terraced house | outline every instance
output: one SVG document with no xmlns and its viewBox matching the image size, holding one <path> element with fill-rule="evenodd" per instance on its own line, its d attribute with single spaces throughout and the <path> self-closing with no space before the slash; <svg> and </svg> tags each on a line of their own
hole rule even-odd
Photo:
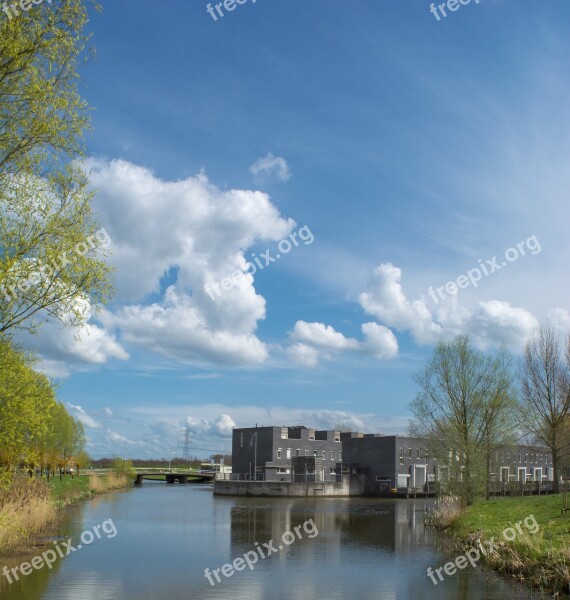
<svg viewBox="0 0 570 600">
<path fill-rule="evenodd" d="M 405 436 L 317 430 L 303 426 L 285 427 L 266 426 L 233 430 L 233 479 L 266 481 L 317 482 L 335 482 L 349 477 L 361 484 L 351 487 L 352 493 L 388 494 L 398 489 L 427 493 L 435 491 L 435 483 L 446 481 L 451 465 L 461 468 L 463 457 L 459 451 L 450 451 L 441 456 L 422 439 Z M 544 448 L 520 445 L 495 452 L 491 477 L 494 484 L 493 491 L 502 491 L 508 483 L 552 482 L 552 455 Z"/>
</svg>

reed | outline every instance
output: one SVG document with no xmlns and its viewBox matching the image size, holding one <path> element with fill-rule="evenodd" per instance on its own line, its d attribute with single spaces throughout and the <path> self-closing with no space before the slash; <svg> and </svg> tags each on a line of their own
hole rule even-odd
<svg viewBox="0 0 570 600">
<path fill-rule="evenodd" d="M 30 539 L 46 530 L 55 523 L 57 512 L 50 496 L 50 489 L 44 481 L 28 478 L 27 476 L 15 477 L 10 487 L 0 489 L 0 554 L 4 555 L 13 553 L 25 548 Z"/>
</svg>

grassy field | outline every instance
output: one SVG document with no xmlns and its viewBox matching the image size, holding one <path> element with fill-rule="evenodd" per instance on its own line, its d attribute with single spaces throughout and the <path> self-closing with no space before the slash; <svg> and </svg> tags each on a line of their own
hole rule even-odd
<svg viewBox="0 0 570 600">
<path fill-rule="evenodd" d="M 468 508 L 448 529 L 460 542 L 465 549 L 472 547 L 476 548 L 479 541 L 485 542 L 494 537 L 496 543 L 503 542 L 496 550 L 490 553 L 486 560 L 487 564 L 500 571 L 511 575 L 519 581 L 528 583 L 543 590 L 568 593 L 570 582 L 570 510 L 565 516 L 561 515 L 562 495 L 543 495 L 508 498 L 500 498 L 479 502 Z M 505 534 L 506 528 L 514 528 Z M 520 531 L 515 527 L 518 522 Z"/>
<path fill-rule="evenodd" d="M 81 476 L 73 478 L 66 476 L 60 481 L 58 477 L 52 478 L 49 484 L 52 498 L 57 506 L 62 507 L 87 498 L 91 497 L 92 493 L 90 489 L 89 481 L 89 477 L 85 476 Z"/>
</svg>

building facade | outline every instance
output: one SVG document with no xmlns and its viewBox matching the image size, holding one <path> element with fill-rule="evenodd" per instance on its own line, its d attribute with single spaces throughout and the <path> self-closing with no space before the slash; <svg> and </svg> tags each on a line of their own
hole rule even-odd
<svg viewBox="0 0 570 600">
<path fill-rule="evenodd" d="M 252 479 L 278 480 L 292 474 L 292 459 L 298 457 L 319 458 L 320 475 L 324 481 L 337 476 L 337 463 L 343 462 L 340 432 L 311 429 L 303 426 L 289 427 L 277 427 L 269 426 L 237 429 L 233 429 L 232 452 L 233 473 Z"/>
<path fill-rule="evenodd" d="M 302 426 L 290 427 L 267 427 L 234 429 L 232 450 L 233 470 L 236 480 L 299 481 L 338 481 L 344 476 L 357 476 L 371 493 L 388 493 L 393 489 L 403 490 L 434 491 L 434 485 L 445 480 L 452 468 L 460 473 L 462 458 L 459 451 L 452 451 L 441 456 L 422 439 L 404 436 L 316 430 Z M 521 445 L 497 451 L 491 464 L 491 480 L 498 483 L 528 482 L 548 482 L 553 480 L 552 458 L 547 449 Z"/>
<path fill-rule="evenodd" d="M 446 456 L 439 456 L 434 448 L 429 448 L 425 441 L 418 438 L 399 436 L 386 436 L 378 434 L 341 433 L 344 456 L 344 468 L 351 467 L 355 473 L 362 473 L 378 486 L 389 485 L 393 488 L 405 488 L 412 489 L 423 488 L 428 484 L 444 480 L 450 464 L 455 462 L 460 469 L 462 458 L 459 451 L 448 452 Z M 546 448 L 522 445 L 503 449 L 496 452 L 491 467 L 491 480 L 504 483 L 515 482 L 544 482 L 553 480 L 552 457 Z"/>
</svg>

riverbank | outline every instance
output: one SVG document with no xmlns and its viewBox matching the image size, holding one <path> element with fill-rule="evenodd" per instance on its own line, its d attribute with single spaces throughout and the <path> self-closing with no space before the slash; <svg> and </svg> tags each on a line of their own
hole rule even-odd
<svg viewBox="0 0 570 600">
<path fill-rule="evenodd" d="M 112 472 L 104 476 L 99 475 L 58 478 L 53 478 L 49 483 L 44 479 L 21 477 L 15 479 L 11 486 L 0 491 L 0 558 L 13 558 L 27 554 L 40 537 L 48 535 L 56 527 L 63 509 L 73 504 L 107 492 L 132 486 L 132 480 L 128 474 Z"/>
<path fill-rule="evenodd" d="M 570 586 L 570 511 L 565 516 L 561 515 L 562 495 L 531 496 L 493 499 L 476 503 L 454 519 L 446 531 L 452 535 L 464 551 L 470 548 L 478 549 L 480 542 L 485 548 L 493 537 L 498 547 L 481 558 L 488 566 L 521 582 L 544 591 L 568 594 Z M 506 534 L 507 528 L 513 528 Z M 516 523 L 520 523 L 518 530 Z"/>
</svg>

